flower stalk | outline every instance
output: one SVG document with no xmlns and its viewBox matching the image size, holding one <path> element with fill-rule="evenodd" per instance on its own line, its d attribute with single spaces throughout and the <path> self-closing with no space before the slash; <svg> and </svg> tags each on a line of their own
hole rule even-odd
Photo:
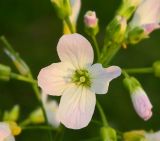
<svg viewBox="0 0 160 141">
<path fill-rule="evenodd" d="M 34 81 L 33 76 L 28 65 L 27 65 L 13 48 L 11 45 L 3 35 L 1 38 L 0 36 L 0 40 L 4 43 L 4 50 L 5 52 L 13 62 L 17 69 L 20 73 L 22 75 L 18 75 L 14 73 L 11 73 L 11 77 L 15 79 L 21 80 L 29 82 L 33 82 Z M 41 100 L 40 94 L 40 90 L 38 88 L 37 83 L 31 83 L 33 89 L 35 93 L 35 95 L 38 101 L 40 106 L 42 109 L 44 115 L 45 121 L 46 124 L 49 125 L 48 119 L 47 118 L 46 113 Z M 50 131 L 49 134 L 50 141 L 52 141 L 52 135 Z"/>
<path fill-rule="evenodd" d="M 96 105 L 99 111 L 102 121 L 104 127 L 109 127 L 109 125 L 106 117 L 102 107 L 101 106 L 98 100 L 96 100 Z"/>
</svg>

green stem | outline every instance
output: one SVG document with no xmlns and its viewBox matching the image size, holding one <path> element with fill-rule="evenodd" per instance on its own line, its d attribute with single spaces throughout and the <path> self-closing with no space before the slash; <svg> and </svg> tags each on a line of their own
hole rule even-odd
<svg viewBox="0 0 160 141">
<path fill-rule="evenodd" d="M 32 121 L 28 118 L 26 119 L 19 124 L 21 127 L 24 127 L 30 124 L 31 122 Z"/>
<path fill-rule="evenodd" d="M 16 53 L 11 45 L 3 35 L 1 38 L 0 36 L 1 41 L 4 43 L 6 51 L 7 49 L 9 53 L 10 54 L 6 54 L 10 57 L 13 62 L 15 61 L 14 59 L 18 60 L 18 61 L 20 64 L 21 65 L 25 68 L 24 69 L 28 70 L 27 73 L 26 75 L 25 73 L 25 76 L 27 76 L 29 80 L 34 81 L 33 76 L 28 65 L 21 59 L 17 52 Z M 43 103 L 42 103 L 39 89 L 37 85 L 37 83 L 31 83 L 33 89 L 35 93 L 35 94 L 40 106 L 41 106 L 44 116 L 45 120 L 45 122 L 48 126 L 49 124 L 45 110 L 43 106 Z M 21 81 L 21 79 L 26 80 L 26 79 L 16 75 L 17 74 L 12 74 L 11 76 L 16 79 L 20 79 Z M 50 141 L 52 141 L 52 134 L 50 131 L 49 134 Z M 18 70 L 21 74 L 22 75 L 24 75 L 18 68 L 17 68 Z"/>
<path fill-rule="evenodd" d="M 26 82 L 31 83 L 33 83 L 37 84 L 37 82 L 35 80 L 31 79 L 29 79 L 29 78 L 22 75 L 17 74 L 15 73 L 11 73 L 10 76 L 13 80 L 14 79 Z"/>
<path fill-rule="evenodd" d="M 127 73 L 132 74 L 142 74 L 153 73 L 153 68 L 151 67 L 147 67 L 149 68 L 138 68 L 128 69 L 124 69 Z"/>
<path fill-rule="evenodd" d="M 103 122 L 103 126 L 104 126 L 108 127 L 109 125 L 104 112 L 99 102 L 98 101 L 97 99 L 96 104 L 96 105 L 98 109 L 101 116 L 102 122 Z"/>
<path fill-rule="evenodd" d="M 103 58 L 101 63 L 105 65 L 103 66 L 107 66 L 113 58 L 118 52 L 120 49 L 120 45 L 115 44 L 115 45 L 110 46 L 107 51 L 105 55 L 104 53 L 104 58 Z"/>
<path fill-rule="evenodd" d="M 124 77 L 129 78 L 130 77 L 127 72 L 126 72 L 123 68 L 122 73 L 124 76 Z"/>
<path fill-rule="evenodd" d="M 100 58 L 100 50 L 98 44 L 98 43 L 95 36 L 94 35 L 92 36 L 91 37 L 93 41 L 93 42 L 97 55 L 98 60 L 97 58 L 98 62 Z"/>
<path fill-rule="evenodd" d="M 71 22 L 69 17 L 67 17 L 66 16 L 65 21 L 71 33 L 75 33 L 75 28 Z"/>
<path fill-rule="evenodd" d="M 53 128 L 50 126 L 25 126 L 27 127 L 23 126 L 22 127 L 21 126 L 22 130 L 56 130 L 57 131 L 59 129 Z"/>
<path fill-rule="evenodd" d="M 80 141 L 100 141 L 102 139 L 99 137 L 95 137 L 93 138 L 82 140 Z"/>
</svg>

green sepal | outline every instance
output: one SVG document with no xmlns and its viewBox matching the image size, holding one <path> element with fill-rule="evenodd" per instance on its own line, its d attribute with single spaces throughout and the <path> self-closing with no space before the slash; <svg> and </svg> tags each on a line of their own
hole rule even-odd
<svg viewBox="0 0 160 141">
<path fill-rule="evenodd" d="M 155 63 L 154 61 L 153 68 L 153 69 L 155 76 L 160 78 L 160 61 L 156 61 Z"/>
<path fill-rule="evenodd" d="M 134 77 L 126 77 L 123 81 L 124 84 L 127 90 L 129 90 L 130 94 L 132 94 L 138 87 L 142 87 L 139 81 Z"/>
<path fill-rule="evenodd" d="M 141 40 L 149 37 L 150 36 L 146 35 L 144 29 L 140 27 L 135 27 L 132 29 L 129 28 L 128 30 L 127 39 L 127 43 L 134 44 L 136 44 L 141 41 Z"/>
<path fill-rule="evenodd" d="M 116 132 L 113 128 L 109 127 L 103 127 L 100 129 L 100 133 L 102 141 L 117 141 L 117 136 Z"/>
<path fill-rule="evenodd" d="M 0 65 L 0 80 L 7 81 L 9 81 L 10 80 L 11 68 L 8 66 L 1 64 Z"/>
</svg>

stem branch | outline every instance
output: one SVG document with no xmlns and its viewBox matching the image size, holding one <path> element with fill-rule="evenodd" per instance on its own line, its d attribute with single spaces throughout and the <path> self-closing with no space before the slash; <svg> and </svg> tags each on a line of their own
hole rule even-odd
<svg viewBox="0 0 160 141">
<path fill-rule="evenodd" d="M 100 50 L 95 36 L 91 36 L 91 37 L 93 41 L 94 46 L 97 54 L 97 59 L 99 62 L 100 56 Z"/>
<path fill-rule="evenodd" d="M 108 127 L 109 125 L 108 126 L 108 121 L 107 120 L 104 112 L 99 102 L 98 101 L 97 99 L 96 104 L 98 109 L 101 116 L 102 121 L 104 126 Z"/>
</svg>

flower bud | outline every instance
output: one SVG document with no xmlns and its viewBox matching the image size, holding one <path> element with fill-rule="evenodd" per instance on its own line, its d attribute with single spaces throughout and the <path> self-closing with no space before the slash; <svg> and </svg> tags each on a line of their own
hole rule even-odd
<svg viewBox="0 0 160 141">
<path fill-rule="evenodd" d="M 41 108 L 39 108 L 37 109 L 30 114 L 29 118 L 31 123 L 36 124 L 44 123 L 45 119 L 44 120 L 43 112 Z"/>
<path fill-rule="evenodd" d="M 98 18 L 96 17 L 96 13 L 93 11 L 90 11 L 86 12 L 86 13 L 84 17 L 85 30 L 88 35 L 96 35 L 98 33 L 99 29 L 98 22 Z"/>
<path fill-rule="evenodd" d="M 0 80 L 7 81 L 11 80 L 10 79 L 11 69 L 9 66 L 6 66 L 2 64 L 0 64 Z"/>
<path fill-rule="evenodd" d="M 65 18 L 70 16 L 71 14 L 71 7 L 70 0 L 51 0 L 52 3 L 56 11 L 58 16 L 59 16 L 60 19 L 64 20 Z"/>
<path fill-rule="evenodd" d="M 8 57 L 9 55 L 10 58 L 13 62 L 19 72 L 23 75 L 27 75 L 29 72 L 30 71 L 28 67 L 24 61 L 22 60 L 17 52 L 15 52 L 10 44 L 4 36 L 1 36 L 0 38 L 3 42 L 6 47 L 4 50 Z"/>
<path fill-rule="evenodd" d="M 152 115 L 152 105 L 148 97 L 145 92 L 142 88 L 141 85 L 136 78 L 132 77 L 129 77 L 124 79 L 124 83 L 126 87 L 129 91 L 131 95 L 131 99 L 135 110 L 138 115 L 143 119 L 145 120 L 145 121 L 150 119 Z"/>
<path fill-rule="evenodd" d="M 117 13 L 117 14 L 122 16 L 126 18 L 128 20 L 136 9 L 138 5 L 139 5 L 142 0 L 123 0 L 123 1 Z"/>
<path fill-rule="evenodd" d="M 160 78 L 160 61 L 156 61 L 155 63 L 154 61 L 153 68 L 153 69 L 155 76 Z"/>
<path fill-rule="evenodd" d="M 136 130 L 134 131 L 125 132 L 123 135 L 123 137 L 124 141 L 146 141 L 145 138 L 145 131 L 141 130 Z"/>
<path fill-rule="evenodd" d="M 103 127 L 100 129 L 100 133 L 102 141 L 117 141 L 117 137 L 116 132 L 113 128 L 109 127 Z"/>
<path fill-rule="evenodd" d="M 3 120 L 6 121 L 17 121 L 17 120 L 19 117 L 19 113 L 20 109 L 19 105 L 15 105 L 10 111 L 5 111 L 4 114 Z"/>
<path fill-rule="evenodd" d="M 96 16 L 96 13 L 93 11 L 89 11 L 85 14 L 84 18 L 84 22 L 87 27 L 89 27 L 93 28 L 97 26 L 98 20 Z"/>
<path fill-rule="evenodd" d="M 127 25 L 127 22 L 125 18 L 121 16 L 116 16 L 115 20 L 114 18 L 113 21 L 107 26 L 106 30 L 105 43 L 106 44 L 108 43 L 106 42 L 112 41 L 116 43 L 120 43 L 124 40 L 125 36 L 126 29 Z"/>
</svg>

